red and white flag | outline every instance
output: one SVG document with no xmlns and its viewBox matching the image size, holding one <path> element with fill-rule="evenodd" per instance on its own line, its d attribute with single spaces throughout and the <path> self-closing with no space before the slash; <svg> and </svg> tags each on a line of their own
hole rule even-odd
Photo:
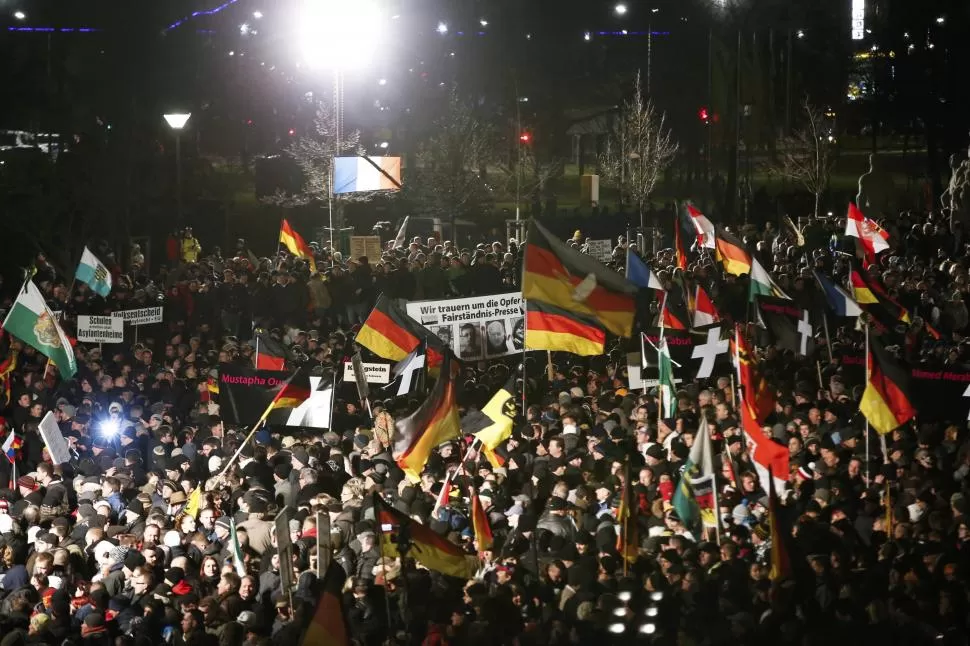
<svg viewBox="0 0 970 646">
<path fill-rule="evenodd" d="M 685 205 L 687 213 L 697 233 L 697 246 L 715 249 L 715 227 L 709 219 L 690 202 L 686 202 Z"/>
<path fill-rule="evenodd" d="M 789 452 L 787 447 L 777 444 L 764 434 L 761 426 L 753 416 L 747 406 L 740 406 L 743 422 L 744 438 L 747 450 L 765 493 L 769 493 L 770 486 L 768 481 L 773 480 L 775 491 L 784 493 L 789 475 Z"/>
<path fill-rule="evenodd" d="M 864 215 L 855 204 L 850 203 L 848 209 L 846 230 L 845 235 L 857 238 L 862 246 L 867 263 L 873 263 L 877 254 L 890 248 L 888 241 L 889 235 L 882 227 Z"/>
<path fill-rule="evenodd" d="M 452 479 L 457 470 L 449 471 L 443 483 L 440 491 L 436 499 L 435 505 L 430 516 L 435 520 L 440 509 L 449 505 L 450 501 L 450 496 L 452 488 Z"/>
<path fill-rule="evenodd" d="M 694 303 L 695 306 L 692 324 L 694 328 L 698 328 L 711 325 L 721 320 L 713 301 L 701 285 L 697 285 Z"/>
</svg>

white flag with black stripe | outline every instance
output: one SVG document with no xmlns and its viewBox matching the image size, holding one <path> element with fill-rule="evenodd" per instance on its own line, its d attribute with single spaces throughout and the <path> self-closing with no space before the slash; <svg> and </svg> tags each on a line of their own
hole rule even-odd
<svg viewBox="0 0 970 646">
<path fill-rule="evenodd" d="M 310 397 L 292 410 L 287 420 L 287 426 L 310 428 L 327 429 L 331 428 L 333 406 L 334 388 L 333 379 L 329 377 L 310 376 L 311 393 Z"/>
</svg>

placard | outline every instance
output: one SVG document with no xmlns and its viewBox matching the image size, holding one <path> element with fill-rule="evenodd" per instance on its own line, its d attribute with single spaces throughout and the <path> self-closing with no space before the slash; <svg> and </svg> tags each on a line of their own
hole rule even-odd
<svg viewBox="0 0 970 646">
<path fill-rule="evenodd" d="M 378 363 L 361 363 L 366 379 L 367 383 L 386 384 L 390 383 L 391 371 L 391 365 Z M 352 362 L 346 362 L 344 365 L 344 371 L 343 380 L 346 382 L 356 381 L 356 374 Z"/>
<path fill-rule="evenodd" d="M 587 254 L 606 264 L 610 263 L 612 260 L 613 245 L 611 239 L 601 239 L 599 240 L 587 240 L 586 244 Z"/>
<path fill-rule="evenodd" d="M 72 457 L 70 449 L 55 419 L 52 411 L 48 411 L 38 426 L 38 430 L 47 448 L 53 464 L 57 465 L 69 463 Z"/>
<path fill-rule="evenodd" d="M 77 322 L 77 341 L 95 343 L 120 343 L 124 341 L 124 321 L 121 317 L 109 316 L 78 315 Z"/>
<path fill-rule="evenodd" d="M 366 256 L 371 264 L 375 264 L 381 261 L 382 253 L 380 236 L 351 236 L 350 241 L 350 257 L 355 260 L 362 256 Z"/>
<path fill-rule="evenodd" d="M 641 354 L 638 352 L 627 353 L 627 363 L 628 387 L 633 390 L 656 387 L 660 381 L 656 378 L 643 379 L 643 370 L 641 367 Z M 675 385 L 683 382 L 683 379 L 675 377 Z"/>
<path fill-rule="evenodd" d="M 119 317 L 126 322 L 136 326 L 148 324 L 159 323 L 163 321 L 163 306 L 153 307 L 129 310 L 117 311 L 112 313 L 112 316 Z"/>
<path fill-rule="evenodd" d="M 505 356 L 522 352 L 524 339 L 524 302 L 520 293 L 514 292 L 504 294 L 444 300 L 407 302 L 406 308 L 408 315 L 431 331 L 461 359 L 472 360 Z"/>
</svg>

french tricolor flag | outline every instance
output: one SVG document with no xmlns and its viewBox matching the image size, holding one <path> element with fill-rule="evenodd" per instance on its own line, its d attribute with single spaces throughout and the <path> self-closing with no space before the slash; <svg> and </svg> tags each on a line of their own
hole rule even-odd
<svg viewBox="0 0 970 646">
<path fill-rule="evenodd" d="M 401 157 L 370 157 L 362 156 L 360 157 L 338 157 L 334 159 L 333 176 L 333 194 L 339 194 L 387 190 L 401 190 Z"/>
</svg>

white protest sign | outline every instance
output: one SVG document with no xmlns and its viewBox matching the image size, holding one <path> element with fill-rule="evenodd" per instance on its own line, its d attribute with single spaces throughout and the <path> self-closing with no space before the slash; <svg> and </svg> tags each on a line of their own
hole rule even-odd
<svg viewBox="0 0 970 646">
<path fill-rule="evenodd" d="M 602 239 L 600 240 L 587 240 L 586 244 L 587 248 L 587 253 L 601 262 L 605 264 L 612 261 L 612 255 L 613 247 L 611 239 Z"/>
<path fill-rule="evenodd" d="M 504 356 L 522 352 L 524 336 L 524 302 L 520 292 L 486 296 L 430 301 L 407 302 L 406 307 L 407 314 L 438 336 L 442 343 L 449 347 L 462 359 L 471 360 Z"/>
<path fill-rule="evenodd" d="M 642 377 L 641 356 L 639 352 L 627 353 L 627 365 L 628 385 L 629 389 L 634 390 L 656 387 L 659 383 L 659 379 L 648 379 L 644 380 Z M 678 384 L 683 382 L 683 379 L 675 377 L 674 382 Z"/>
<path fill-rule="evenodd" d="M 68 444 L 63 435 L 54 417 L 53 412 L 49 411 L 39 424 L 38 429 L 41 436 L 48 450 L 53 464 L 56 465 L 67 463 L 71 461 L 71 453 Z"/>
<path fill-rule="evenodd" d="M 103 343 L 121 343 L 124 339 L 124 322 L 121 317 L 109 316 L 78 315 L 77 328 L 77 338 L 80 342 Z"/>
<path fill-rule="evenodd" d="M 163 306 L 145 308 L 112 312 L 112 316 L 121 318 L 124 321 L 135 326 L 162 322 L 163 318 Z"/>
<path fill-rule="evenodd" d="M 386 384 L 390 382 L 391 374 L 391 364 L 367 363 L 361 363 L 367 383 Z M 344 381 L 348 382 L 357 380 L 352 362 L 346 362 L 344 365 Z"/>
</svg>

